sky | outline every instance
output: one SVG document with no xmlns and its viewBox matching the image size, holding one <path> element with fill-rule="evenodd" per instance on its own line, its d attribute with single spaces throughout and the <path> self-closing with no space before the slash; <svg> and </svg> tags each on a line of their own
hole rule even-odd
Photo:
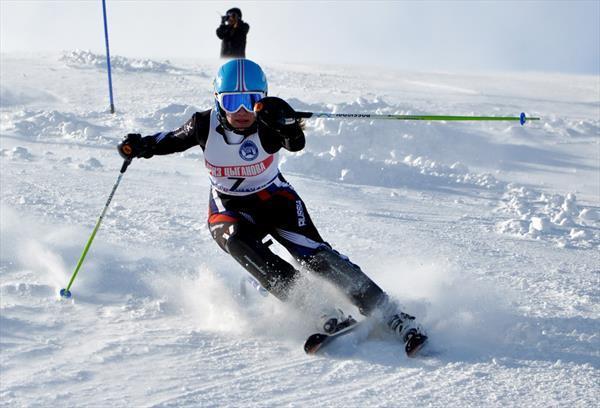
<svg viewBox="0 0 600 408">
<path fill-rule="evenodd" d="M 455 72 L 512 71 L 537 71 L 600 75 L 600 0 L 492 1 L 309 1 L 245 1 L 231 2 L 164 0 L 106 0 L 111 55 L 148 58 L 167 58 L 184 57 L 198 59 L 218 59 L 220 42 L 215 33 L 222 14 L 231 7 L 241 7 L 244 20 L 250 24 L 246 56 L 258 62 L 341 64 L 391 67 L 413 70 Z M 0 44 L 2 52 L 56 51 L 82 49 L 104 54 L 104 37 L 101 0 L 52 1 L 48 0 L 0 0 Z"/>
</svg>

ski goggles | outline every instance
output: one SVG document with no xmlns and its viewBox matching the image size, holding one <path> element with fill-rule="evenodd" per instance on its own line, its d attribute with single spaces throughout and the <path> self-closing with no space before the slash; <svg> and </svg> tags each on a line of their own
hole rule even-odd
<svg viewBox="0 0 600 408">
<path fill-rule="evenodd" d="M 261 99 L 265 97 L 265 93 L 261 92 L 233 92 L 231 93 L 221 93 L 217 94 L 217 99 L 220 107 L 228 113 L 235 113 L 243 107 L 248 111 L 252 112 L 255 104 Z"/>
</svg>

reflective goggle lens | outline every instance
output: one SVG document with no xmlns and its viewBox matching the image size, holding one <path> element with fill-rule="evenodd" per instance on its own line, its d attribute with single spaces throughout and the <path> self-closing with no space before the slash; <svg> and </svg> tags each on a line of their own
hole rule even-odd
<svg viewBox="0 0 600 408">
<path fill-rule="evenodd" d="M 234 113 L 243 107 L 252 113 L 255 103 L 264 97 L 263 93 L 258 92 L 256 93 L 229 93 L 219 94 L 218 97 L 219 103 L 222 109 L 229 113 Z"/>
</svg>

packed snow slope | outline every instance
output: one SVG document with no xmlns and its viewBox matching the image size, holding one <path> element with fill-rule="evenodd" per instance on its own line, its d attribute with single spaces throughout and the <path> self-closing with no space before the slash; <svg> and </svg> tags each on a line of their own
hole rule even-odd
<svg viewBox="0 0 600 408">
<path fill-rule="evenodd" d="M 283 153 L 281 168 L 306 202 L 322 235 L 420 319 L 432 339 L 427 354 L 408 360 L 399 344 L 376 329 L 355 334 L 321 357 L 306 357 L 301 345 L 318 323 L 320 306 L 338 307 L 358 317 L 358 312 L 330 287 L 307 275 L 297 291 L 308 300 L 299 310 L 262 296 L 243 280 L 247 273 L 214 244 L 206 226 L 208 184 L 200 147 L 174 155 L 134 161 L 127 171 L 72 289 L 73 300 L 60 300 L 56 292 L 66 284 L 116 180 L 121 162 L 114 145 L 128 132 L 153 133 L 178 127 L 196 111 L 213 107 L 211 81 L 220 61 L 153 61 L 116 57 L 113 76 L 117 114 L 109 114 L 104 56 L 74 50 L 60 55 L 1 55 L 1 97 L 0 406 L 239 407 L 308 406 L 330 407 L 455 406 L 594 406 L 600 394 L 600 79 L 596 76 L 570 76 L 538 73 L 469 75 L 446 73 L 418 73 L 339 66 L 265 65 L 271 94 L 287 99 L 297 110 L 415 114 L 536 115 L 543 120 L 521 126 L 517 123 L 452 123 L 308 120 L 306 149 L 298 154 Z"/>
</svg>

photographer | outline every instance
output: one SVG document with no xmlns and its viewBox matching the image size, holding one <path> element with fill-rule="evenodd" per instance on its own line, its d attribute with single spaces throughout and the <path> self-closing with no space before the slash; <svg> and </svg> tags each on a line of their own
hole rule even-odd
<svg viewBox="0 0 600 408">
<path fill-rule="evenodd" d="M 216 31 L 217 36 L 222 40 L 221 47 L 221 58 L 245 58 L 246 38 L 250 26 L 242 20 L 242 11 L 238 8 L 233 8 L 228 10 L 225 16 L 222 16 L 221 24 Z"/>
</svg>

